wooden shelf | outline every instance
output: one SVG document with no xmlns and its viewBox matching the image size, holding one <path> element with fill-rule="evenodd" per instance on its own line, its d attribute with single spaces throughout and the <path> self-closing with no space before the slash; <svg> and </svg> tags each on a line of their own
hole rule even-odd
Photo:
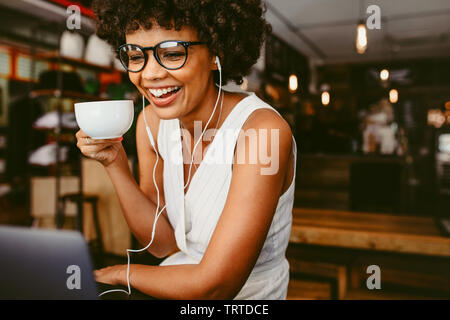
<svg viewBox="0 0 450 320">
<path fill-rule="evenodd" d="M 40 90 L 34 90 L 30 92 L 30 97 L 33 98 L 49 96 L 59 97 L 63 97 L 75 99 L 80 99 L 92 101 L 102 101 L 107 99 L 101 98 L 99 96 L 73 91 L 63 90 L 63 91 L 56 89 L 42 89 Z"/>
<path fill-rule="evenodd" d="M 36 60 L 37 59 L 45 60 L 49 62 L 58 63 L 63 63 L 72 65 L 77 67 L 86 68 L 95 71 L 99 72 L 112 73 L 117 72 L 126 73 L 125 71 L 115 69 L 113 66 L 105 66 L 94 64 L 82 59 L 78 59 L 62 56 L 56 53 L 40 53 L 35 56 Z"/>
<path fill-rule="evenodd" d="M 61 127 L 59 128 L 61 133 L 72 133 L 78 131 L 79 129 L 78 127 L 76 128 Z M 34 127 L 33 125 L 33 129 L 38 131 L 47 132 L 51 132 L 56 130 L 58 128 L 56 127 L 51 127 L 53 128 L 47 127 L 49 128 L 38 127 Z M 1 151 L 1 147 L 0 149 Z"/>
<path fill-rule="evenodd" d="M 28 164 L 31 168 L 40 169 L 55 169 L 56 167 L 56 163 L 52 163 L 47 165 L 43 165 L 31 163 L 28 162 Z M 59 162 L 60 167 L 61 166 L 70 166 L 76 164 L 77 164 L 77 160 L 73 159 L 70 160 L 62 161 Z"/>
</svg>

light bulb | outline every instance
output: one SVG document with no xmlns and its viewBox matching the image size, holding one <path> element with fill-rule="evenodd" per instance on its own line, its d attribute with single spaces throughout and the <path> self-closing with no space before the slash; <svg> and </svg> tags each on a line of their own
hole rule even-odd
<svg viewBox="0 0 450 320">
<path fill-rule="evenodd" d="M 362 23 L 361 23 L 357 26 L 356 45 L 356 49 L 358 54 L 362 54 L 366 51 L 367 47 L 368 40 L 367 39 L 367 31 L 365 25 Z"/>
<path fill-rule="evenodd" d="M 427 121 L 428 125 L 431 125 L 435 127 L 436 128 L 441 128 L 444 123 L 446 122 L 446 118 L 444 114 L 441 110 L 437 109 L 430 109 L 428 112 L 427 117 Z"/>
<path fill-rule="evenodd" d="M 382 71 L 381 69 L 380 75 L 380 79 L 383 81 L 387 81 L 389 79 L 389 75 L 390 75 L 388 70 L 387 69 L 383 69 Z"/>
<path fill-rule="evenodd" d="M 324 91 L 323 93 L 322 91 L 321 97 L 321 101 L 323 106 L 327 106 L 330 102 L 330 95 L 328 91 Z"/>
<path fill-rule="evenodd" d="M 292 93 L 296 92 L 298 88 L 298 79 L 296 75 L 292 74 L 289 78 L 289 91 Z"/>
<path fill-rule="evenodd" d="M 391 89 L 389 93 L 389 101 L 394 104 L 398 102 L 398 97 L 399 99 L 398 92 L 396 89 Z"/>
<path fill-rule="evenodd" d="M 450 101 L 447 101 L 445 104 L 445 108 L 446 110 L 450 110 Z"/>
</svg>

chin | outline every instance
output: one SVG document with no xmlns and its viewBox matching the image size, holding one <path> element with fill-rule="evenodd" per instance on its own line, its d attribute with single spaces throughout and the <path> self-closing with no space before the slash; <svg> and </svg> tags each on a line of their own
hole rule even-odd
<svg viewBox="0 0 450 320">
<path fill-rule="evenodd" d="M 175 106 L 171 107 L 157 108 L 159 107 L 152 106 L 154 111 L 158 116 L 160 119 L 167 120 L 175 119 L 180 117 L 181 115 L 180 109 Z"/>
</svg>

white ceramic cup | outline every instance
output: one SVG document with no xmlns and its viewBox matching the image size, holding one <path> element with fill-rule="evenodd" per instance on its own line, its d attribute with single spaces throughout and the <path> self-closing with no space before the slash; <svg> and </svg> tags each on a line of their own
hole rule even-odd
<svg viewBox="0 0 450 320">
<path fill-rule="evenodd" d="M 93 139 L 109 139 L 118 138 L 124 135 L 129 129 L 133 123 L 134 111 L 134 105 L 132 100 L 110 100 L 108 101 L 102 101 L 75 103 L 75 114 L 78 125 L 87 135 Z"/>
</svg>

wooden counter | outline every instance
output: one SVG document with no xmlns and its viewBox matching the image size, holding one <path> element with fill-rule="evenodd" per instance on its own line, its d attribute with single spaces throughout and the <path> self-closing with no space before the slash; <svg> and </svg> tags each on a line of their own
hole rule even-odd
<svg viewBox="0 0 450 320">
<path fill-rule="evenodd" d="M 434 219 L 426 217 L 402 216 L 332 210 L 316 209 L 293 208 L 293 224 L 290 239 L 290 243 L 317 245 L 355 249 L 361 249 L 393 252 L 445 257 L 450 257 L 450 238 L 441 235 Z"/>
</svg>

